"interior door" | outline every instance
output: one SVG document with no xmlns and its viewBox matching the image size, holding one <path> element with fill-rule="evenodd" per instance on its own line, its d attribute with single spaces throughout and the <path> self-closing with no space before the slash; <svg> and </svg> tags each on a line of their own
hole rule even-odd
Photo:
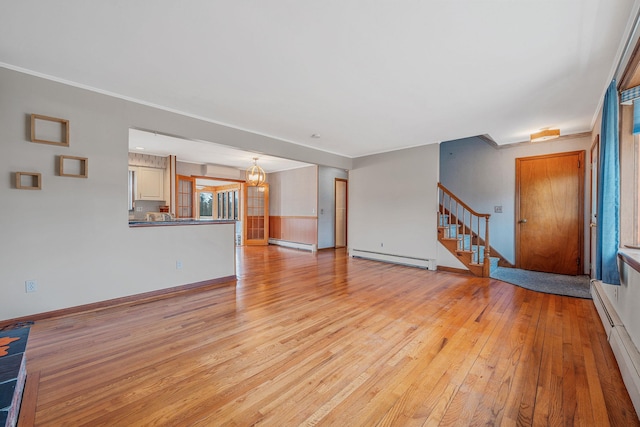
<svg viewBox="0 0 640 427">
<path fill-rule="evenodd" d="M 347 180 L 338 178 L 335 178 L 335 247 L 339 248 L 347 246 Z"/>
<path fill-rule="evenodd" d="M 243 244 L 248 245 L 268 245 L 269 231 L 269 188 L 268 184 L 263 184 L 259 186 L 253 186 L 243 185 L 244 201 L 244 229 Z"/>
<path fill-rule="evenodd" d="M 590 277 L 595 278 L 595 262 L 594 264 L 596 250 L 597 234 L 597 207 L 598 183 L 598 168 L 599 146 L 599 135 L 597 135 L 591 148 L 591 180 L 590 215 Z"/>
<path fill-rule="evenodd" d="M 194 178 L 182 175 L 176 175 L 176 217 L 181 218 L 194 218 L 195 194 L 195 180 Z"/>
<path fill-rule="evenodd" d="M 580 151 L 516 159 L 516 267 L 521 269 L 573 275 L 582 274 L 582 262 L 581 257 L 583 244 L 584 152 Z"/>
</svg>

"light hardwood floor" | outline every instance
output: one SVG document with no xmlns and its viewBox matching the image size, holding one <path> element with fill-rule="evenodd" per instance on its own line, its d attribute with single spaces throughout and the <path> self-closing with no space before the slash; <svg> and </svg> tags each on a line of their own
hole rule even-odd
<svg viewBox="0 0 640 427">
<path fill-rule="evenodd" d="M 236 286 L 185 293 L 159 300 L 142 302 L 37 322 L 32 329 L 27 353 L 31 384 L 27 391 L 36 408 L 36 426 L 117 426 L 168 425 L 173 426 L 264 425 L 271 426 L 310 425 L 362 426 L 385 425 L 471 425 L 632 426 L 640 424 L 625 389 L 592 301 L 537 293 L 494 280 L 347 258 L 344 250 L 310 253 L 275 247 L 247 247 L 238 250 L 239 279 Z"/>
</svg>

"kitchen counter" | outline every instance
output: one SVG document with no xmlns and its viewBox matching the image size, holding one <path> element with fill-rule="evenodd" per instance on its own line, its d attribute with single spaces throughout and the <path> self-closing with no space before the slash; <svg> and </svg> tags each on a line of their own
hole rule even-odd
<svg viewBox="0 0 640 427">
<path fill-rule="evenodd" d="M 175 219 L 170 221 L 155 221 L 133 220 L 129 220 L 129 226 L 133 228 L 136 227 L 154 227 L 173 226 L 196 225 L 204 225 L 227 224 L 235 224 L 236 221 L 232 220 L 205 220 L 183 219 Z"/>
</svg>

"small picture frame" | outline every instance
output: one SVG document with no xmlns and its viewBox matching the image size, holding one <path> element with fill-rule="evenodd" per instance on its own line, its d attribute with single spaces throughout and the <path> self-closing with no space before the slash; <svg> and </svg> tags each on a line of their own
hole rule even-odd
<svg viewBox="0 0 640 427">
<path fill-rule="evenodd" d="M 31 142 L 55 145 L 67 147 L 69 146 L 69 121 L 64 119 L 35 114 L 31 114 Z"/>
<path fill-rule="evenodd" d="M 59 158 L 59 175 L 62 176 L 80 178 L 88 178 L 88 158 L 83 157 L 60 155 Z"/>
<path fill-rule="evenodd" d="M 15 172 L 15 183 L 17 189 L 32 190 L 41 190 L 42 184 L 41 173 L 21 172 Z"/>
</svg>

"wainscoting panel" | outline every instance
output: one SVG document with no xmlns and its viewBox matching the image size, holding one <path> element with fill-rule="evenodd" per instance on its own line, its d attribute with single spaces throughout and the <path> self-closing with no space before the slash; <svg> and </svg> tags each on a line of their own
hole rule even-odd
<svg viewBox="0 0 640 427">
<path fill-rule="evenodd" d="M 274 239 L 309 244 L 317 244 L 317 216 L 269 216 L 269 237 Z"/>
</svg>

